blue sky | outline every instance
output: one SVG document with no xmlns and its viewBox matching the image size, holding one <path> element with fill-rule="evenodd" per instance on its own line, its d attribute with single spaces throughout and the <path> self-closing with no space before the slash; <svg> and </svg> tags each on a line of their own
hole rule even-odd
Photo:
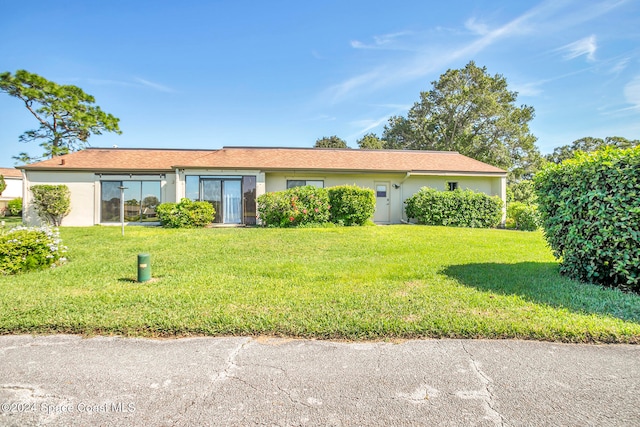
<svg viewBox="0 0 640 427">
<path fill-rule="evenodd" d="M 75 84 L 94 96 L 99 107 L 121 119 L 122 135 L 107 134 L 90 138 L 91 146 L 186 148 L 218 148 L 226 145 L 311 147 L 322 136 L 338 135 L 356 149 L 356 141 L 366 132 L 380 133 L 390 115 L 404 115 L 425 89 L 449 68 L 460 68 L 470 61 L 506 77 L 511 89 L 519 92 L 518 103 L 534 106 L 537 115 L 530 125 L 543 154 L 583 136 L 640 138 L 640 1 L 551 0 L 547 1 L 325 1 L 85 1 L 0 1 L 0 72 L 24 69 L 61 84 Z M 21 132 L 38 127 L 36 122 L 19 101 L 0 92 L 0 167 L 15 164 L 11 157 L 23 151 L 39 156 L 40 147 L 18 143 Z"/>
</svg>

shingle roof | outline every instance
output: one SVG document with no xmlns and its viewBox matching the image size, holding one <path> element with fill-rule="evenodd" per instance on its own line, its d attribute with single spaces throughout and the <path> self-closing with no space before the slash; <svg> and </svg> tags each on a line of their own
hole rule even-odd
<svg viewBox="0 0 640 427">
<path fill-rule="evenodd" d="M 371 150 L 292 148 L 229 147 L 216 150 L 129 149 L 117 148 L 90 148 L 74 153 L 22 167 L 28 170 L 65 170 L 154 171 L 170 171 L 176 168 L 255 169 L 264 170 L 318 170 L 376 172 L 432 172 L 498 174 L 506 174 L 504 170 L 470 158 L 455 152 L 414 151 L 404 150 Z"/>
<path fill-rule="evenodd" d="M 11 168 L 0 168 L 0 175 L 1 175 L 6 178 L 8 177 L 17 178 L 22 178 L 22 173 L 19 169 Z"/>
<path fill-rule="evenodd" d="M 83 150 L 21 167 L 27 170 L 85 170 L 98 171 L 102 170 L 115 171 L 171 171 L 175 162 L 187 164 L 196 159 L 212 152 L 212 150 L 149 149 L 96 148 L 89 148 Z"/>
</svg>

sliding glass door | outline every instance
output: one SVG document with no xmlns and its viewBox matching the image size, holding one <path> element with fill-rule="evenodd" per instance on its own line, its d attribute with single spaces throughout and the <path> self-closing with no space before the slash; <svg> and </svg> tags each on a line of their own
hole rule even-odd
<svg viewBox="0 0 640 427">
<path fill-rule="evenodd" d="M 214 223 L 222 223 L 222 181 L 215 179 L 202 179 L 201 182 L 201 195 L 200 200 L 210 202 L 213 206 L 215 210 L 215 214 Z"/>
<path fill-rule="evenodd" d="M 224 223 L 231 224 L 242 224 L 242 201 L 241 180 L 222 180 L 223 188 L 223 203 L 224 215 L 223 213 Z"/>
<path fill-rule="evenodd" d="M 242 224 L 242 183 L 241 179 L 228 179 L 206 178 L 200 180 L 201 188 L 202 200 L 212 203 L 215 210 L 215 223 L 238 224 Z"/>
</svg>

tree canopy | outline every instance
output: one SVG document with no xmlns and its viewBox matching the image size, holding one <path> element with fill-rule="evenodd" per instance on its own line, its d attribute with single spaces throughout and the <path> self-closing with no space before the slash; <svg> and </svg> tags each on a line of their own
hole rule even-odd
<svg viewBox="0 0 640 427">
<path fill-rule="evenodd" d="M 335 136 L 325 137 L 319 138 L 315 143 L 314 148 L 348 148 L 346 141 L 334 135 Z"/>
<path fill-rule="evenodd" d="M 393 116 L 385 126 L 383 136 L 384 148 L 403 149 L 456 151 L 473 158 L 509 171 L 511 180 L 517 180 L 530 174 L 536 170 L 542 158 L 535 144 L 536 138 L 529 130 L 528 124 L 534 117 L 534 107 L 516 105 L 517 93 L 508 90 L 507 81 L 502 75 L 488 75 L 486 67 L 479 68 L 472 60 L 462 69 L 451 69 L 440 76 L 439 80 L 432 82 L 433 88 L 420 94 L 420 100 L 414 104 L 406 116 Z"/>
<path fill-rule="evenodd" d="M 48 158 L 68 153 L 85 147 L 88 143 L 88 139 L 92 134 L 99 135 L 103 132 L 114 132 L 120 134 L 119 119 L 110 114 L 103 112 L 99 107 L 94 105 L 95 99 L 77 86 L 69 85 L 59 85 L 40 76 L 24 70 L 17 70 L 14 76 L 9 72 L 0 73 L 0 91 L 21 100 L 27 109 L 39 122 L 39 128 L 24 132 L 19 138 L 20 142 L 41 141 L 39 145 L 45 150 L 41 157 L 32 157 L 24 152 L 13 158 L 27 163 L 44 158 Z"/>
<path fill-rule="evenodd" d="M 606 147 L 611 147 L 623 149 L 635 147 L 640 145 L 640 140 L 629 140 L 623 137 L 615 136 L 603 138 L 584 137 L 574 141 L 570 144 L 555 148 L 553 153 L 546 155 L 544 159 L 557 164 L 562 163 L 563 161 L 574 157 L 577 152 L 585 152 L 587 153 L 599 150 Z"/>
<path fill-rule="evenodd" d="M 367 133 L 361 138 L 357 142 L 360 149 L 384 149 L 384 142 L 374 133 Z"/>
</svg>

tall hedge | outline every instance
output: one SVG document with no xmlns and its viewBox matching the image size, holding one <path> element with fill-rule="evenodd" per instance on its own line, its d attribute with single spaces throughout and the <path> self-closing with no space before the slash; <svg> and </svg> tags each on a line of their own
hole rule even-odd
<svg viewBox="0 0 640 427">
<path fill-rule="evenodd" d="M 305 186 L 301 187 L 295 187 L 284 191 L 265 193 L 257 198 L 258 216 L 263 225 L 274 227 L 288 227 L 316 223 L 323 223 L 328 222 L 330 216 L 329 209 L 329 197 L 326 189 L 312 186 Z"/>
<path fill-rule="evenodd" d="M 356 225 L 362 225 L 374 215 L 376 204 L 376 198 L 373 190 L 368 188 L 363 188 L 353 185 L 344 185 L 327 188 L 330 205 L 330 222 L 347 226 Z"/>
<path fill-rule="evenodd" d="M 432 188 L 424 187 L 406 200 L 406 213 L 408 218 L 415 219 L 421 224 L 481 228 L 488 228 L 495 227 L 501 223 L 503 202 L 498 196 L 489 196 L 483 193 L 474 192 L 470 190 L 440 191 Z"/>
<path fill-rule="evenodd" d="M 581 154 L 560 164 L 551 164 L 535 176 L 535 185 L 541 218 L 546 238 L 556 257 L 561 259 L 561 271 L 571 277 L 584 281 L 640 292 L 640 147 L 620 151 L 610 148 L 590 154 Z"/>
<path fill-rule="evenodd" d="M 54 226 L 60 226 L 64 217 L 70 213 L 71 207 L 70 191 L 68 187 L 63 185 L 35 185 L 30 188 L 33 195 L 32 203 L 41 219 Z"/>
</svg>

